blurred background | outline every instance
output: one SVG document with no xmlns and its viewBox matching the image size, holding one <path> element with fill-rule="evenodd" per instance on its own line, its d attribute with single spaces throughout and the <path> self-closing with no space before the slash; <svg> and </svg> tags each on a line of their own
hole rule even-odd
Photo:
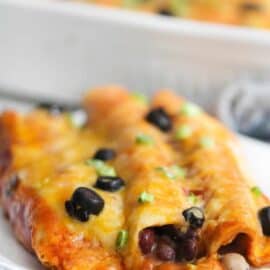
<svg viewBox="0 0 270 270">
<path fill-rule="evenodd" d="M 13 107 L 24 109 L 30 105 L 42 102 L 74 108 L 78 107 L 82 93 L 92 87 L 108 84 L 121 84 L 134 91 L 150 95 L 155 91 L 162 88 L 172 88 L 180 94 L 202 105 L 205 109 L 225 122 L 228 126 L 241 133 L 265 141 L 270 141 L 270 125 L 268 120 L 270 115 L 270 80 L 269 76 L 270 64 L 270 0 L 112 0 L 81 1 L 33 0 L 0 0 L 0 83 L 1 109 Z"/>
</svg>

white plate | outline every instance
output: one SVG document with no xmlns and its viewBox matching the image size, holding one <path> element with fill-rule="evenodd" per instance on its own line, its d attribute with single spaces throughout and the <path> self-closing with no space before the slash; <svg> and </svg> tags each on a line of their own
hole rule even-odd
<svg viewBox="0 0 270 270">
<path fill-rule="evenodd" d="M 24 250 L 17 242 L 14 238 L 6 220 L 0 215 L 0 270 L 39 270 L 43 269 L 34 257 Z M 270 196 L 270 188 L 268 180 L 270 179 L 269 161 L 270 159 L 270 146 L 266 144 L 242 137 L 241 138 L 241 143 L 243 147 L 244 153 L 250 165 L 251 172 L 257 181 L 257 184 L 262 188 L 264 192 Z"/>
</svg>

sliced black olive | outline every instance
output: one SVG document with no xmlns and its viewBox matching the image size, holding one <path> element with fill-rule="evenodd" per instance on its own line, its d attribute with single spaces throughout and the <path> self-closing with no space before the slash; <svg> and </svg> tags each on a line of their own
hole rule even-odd
<svg viewBox="0 0 270 270">
<path fill-rule="evenodd" d="M 160 15 L 167 16 L 173 16 L 173 13 L 168 9 L 164 9 L 166 8 L 159 10 L 158 14 Z"/>
<path fill-rule="evenodd" d="M 189 223 L 190 227 L 195 228 L 200 228 L 203 226 L 205 219 L 204 214 L 202 209 L 198 207 L 192 207 L 183 211 L 183 213 L 182 213 L 186 221 Z"/>
<path fill-rule="evenodd" d="M 75 206 L 71 200 L 65 202 L 65 207 L 68 214 L 72 217 L 74 217 L 78 219 L 79 221 L 84 222 L 88 221 L 89 219 L 89 215 L 88 211 L 86 211 L 80 208 L 81 209 L 76 209 Z"/>
<path fill-rule="evenodd" d="M 149 112 L 146 116 L 146 120 L 151 123 L 157 127 L 161 130 L 165 132 L 170 131 L 172 128 L 172 122 L 169 116 L 163 108 L 156 108 Z"/>
<path fill-rule="evenodd" d="M 270 236 L 270 206 L 262 208 L 259 212 L 259 217 L 263 232 L 264 235 L 269 236 Z"/>
<path fill-rule="evenodd" d="M 100 160 L 105 161 L 113 159 L 116 155 L 115 151 L 112 149 L 104 148 L 102 148 L 97 151 L 96 152 L 93 157 L 93 159 L 97 159 Z"/>
<path fill-rule="evenodd" d="M 122 188 L 124 185 L 125 184 L 123 180 L 119 177 L 103 176 L 99 176 L 95 184 L 95 187 L 106 191 L 110 191 L 113 192 L 118 190 Z"/>
<path fill-rule="evenodd" d="M 97 215 L 103 210 L 104 206 L 104 201 L 97 193 L 92 190 L 88 188 L 82 187 L 78 187 L 74 192 L 71 198 L 72 199 L 65 202 L 65 207 L 68 214 L 72 217 L 74 217 L 83 222 L 85 222 L 89 220 L 89 215 L 92 214 Z"/>
</svg>

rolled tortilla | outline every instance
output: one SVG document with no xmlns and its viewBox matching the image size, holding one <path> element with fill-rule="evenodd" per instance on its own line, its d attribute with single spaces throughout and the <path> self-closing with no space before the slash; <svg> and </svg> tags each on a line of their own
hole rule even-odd
<svg viewBox="0 0 270 270">
<path fill-rule="evenodd" d="M 169 135 L 171 139 L 173 148 L 177 153 L 181 150 L 181 156 L 179 155 L 182 163 L 189 171 L 188 184 L 191 190 L 202 190 L 203 203 L 206 215 L 206 222 L 202 234 L 205 244 L 208 256 L 215 254 L 225 246 L 235 241 L 233 248 L 237 251 L 243 253 L 252 265 L 259 266 L 269 263 L 269 239 L 263 236 L 257 215 L 259 210 L 264 206 L 269 205 L 269 201 L 264 195 L 256 197 L 251 193 L 252 183 L 244 171 L 243 163 L 240 159 L 238 152 L 239 147 L 236 138 L 226 129 L 214 119 L 202 112 L 192 116 L 181 113 L 181 109 L 187 102 L 168 91 L 161 91 L 155 97 L 153 103 L 154 107 L 163 107 L 171 113 L 174 123 L 175 130 Z M 176 129 L 184 125 L 189 127 L 192 131 L 192 135 L 182 140 L 176 140 L 174 136 Z M 199 142 L 204 138 L 210 138 L 214 144 L 209 148 L 201 146 Z"/>
</svg>

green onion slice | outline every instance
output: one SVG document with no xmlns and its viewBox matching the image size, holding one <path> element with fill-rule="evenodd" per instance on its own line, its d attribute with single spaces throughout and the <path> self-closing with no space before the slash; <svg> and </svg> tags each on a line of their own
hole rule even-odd
<svg viewBox="0 0 270 270">
<path fill-rule="evenodd" d="M 128 241 L 128 231 L 126 230 L 120 230 L 117 236 L 116 243 L 116 247 L 119 249 L 123 249 L 126 245 Z"/>
<path fill-rule="evenodd" d="M 183 125 L 181 126 L 176 130 L 175 137 L 176 139 L 181 140 L 189 138 L 192 134 L 192 129 L 187 125 Z"/>
<path fill-rule="evenodd" d="M 182 115 L 191 117 L 196 116 L 200 114 L 201 114 L 202 111 L 200 107 L 195 104 L 187 102 L 183 104 L 180 109 L 180 114 L 182 114 Z"/>
<path fill-rule="evenodd" d="M 251 188 L 251 192 L 256 196 L 254 197 L 260 197 L 262 195 L 262 191 L 261 190 L 258 186 L 255 186 Z"/>
<path fill-rule="evenodd" d="M 157 167 L 156 170 L 163 173 L 166 177 L 172 180 L 175 180 L 181 178 L 185 178 L 186 174 L 186 170 L 183 168 L 177 165 L 173 165 L 168 167 L 165 166 Z"/>
<path fill-rule="evenodd" d="M 201 147 L 206 149 L 211 148 L 213 148 L 215 146 L 215 142 L 213 138 L 206 136 L 205 136 L 201 138 L 199 142 L 199 143 Z"/>
<path fill-rule="evenodd" d="M 138 199 L 138 202 L 141 203 L 150 203 L 154 201 L 154 195 L 144 191 L 144 192 L 141 193 Z"/>
<path fill-rule="evenodd" d="M 111 166 L 105 163 L 104 161 L 96 159 L 88 159 L 90 160 L 86 160 L 86 164 L 90 166 L 94 167 L 98 175 L 103 176 L 112 176 L 112 177 L 116 176 L 116 174 L 115 169 Z"/>
<path fill-rule="evenodd" d="M 135 139 L 137 144 L 149 145 L 153 145 L 154 143 L 153 138 L 150 136 L 146 134 L 139 134 L 135 137 L 137 138 Z"/>
</svg>

